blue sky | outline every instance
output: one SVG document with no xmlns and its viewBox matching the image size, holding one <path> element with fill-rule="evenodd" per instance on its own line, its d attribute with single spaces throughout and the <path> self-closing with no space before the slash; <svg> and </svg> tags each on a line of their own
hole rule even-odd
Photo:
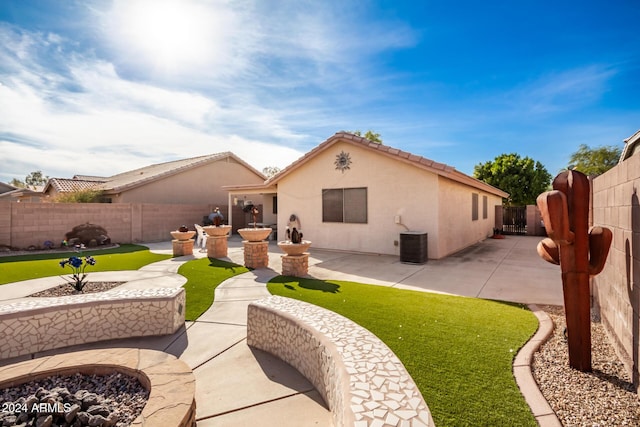
<svg viewBox="0 0 640 427">
<path fill-rule="evenodd" d="M 470 175 L 475 165 L 513 151 L 540 161 L 555 176 L 582 142 L 590 146 L 619 145 L 640 128 L 640 4 L 637 0 L 595 1 L 452 1 L 282 0 L 195 1 L 133 0 L 0 0 L 0 181 L 9 181 L 39 169 L 51 177 L 70 177 L 76 174 L 110 175 L 153 163 L 231 150 L 259 170 L 268 165 L 282 168 L 339 130 L 375 130 L 386 144 L 448 164 Z"/>
</svg>

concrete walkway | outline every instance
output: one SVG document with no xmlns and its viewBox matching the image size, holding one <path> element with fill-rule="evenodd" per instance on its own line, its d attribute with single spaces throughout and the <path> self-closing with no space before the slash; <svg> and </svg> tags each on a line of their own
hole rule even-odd
<svg viewBox="0 0 640 427">
<path fill-rule="evenodd" d="M 188 363 L 196 377 L 197 426 L 269 426 L 296 427 L 332 425 L 330 413 L 311 384 L 294 369 L 269 354 L 249 348 L 246 344 L 246 308 L 251 301 L 267 296 L 266 283 L 281 271 L 281 253 L 274 241 L 269 248 L 269 268 L 256 270 L 232 278 L 217 286 L 214 305 L 195 322 L 189 322 L 180 330 L 171 336 L 139 338 L 99 343 L 42 353 L 42 355 L 92 348 L 101 348 L 117 346 L 157 349 L 173 354 Z M 474 297 L 528 303 L 562 305 L 563 301 L 559 268 L 541 260 L 534 249 L 540 238 L 510 236 L 503 240 L 488 239 L 446 259 L 437 261 L 431 260 L 423 265 L 401 264 L 397 256 L 367 255 L 311 249 L 309 275 L 319 279 L 347 280 L 406 289 L 441 292 Z M 136 272 L 127 272 L 128 286 L 181 286 L 185 282 L 175 274 L 180 265 L 190 259 L 203 257 L 207 254 L 194 248 L 194 256 L 175 258 L 146 266 Z M 0 286 L 0 301 L 23 297 L 39 289 L 59 284 L 59 278 L 49 278 Z M 243 265 L 242 244 L 238 238 L 230 238 L 228 260 Z M 171 242 L 147 244 L 154 252 L 171 253 Z M 118 277 L 122 272 L 92 273 L 104 280 Z M 18 360 L 4 360 L 1 366 Z"/>
</svg>

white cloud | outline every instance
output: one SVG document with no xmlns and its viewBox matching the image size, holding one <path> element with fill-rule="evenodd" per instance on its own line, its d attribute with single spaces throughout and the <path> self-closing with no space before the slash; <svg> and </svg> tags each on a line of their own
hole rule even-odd
<svg viewBox="0 0 640 427">
<path fill-rule="evenodd" d="M 365 64 L 374 55 L 384 50 L 406 47 L 416 42 L 416 36 L 406 25 L 379 22 L 368 16 L 365 7 L 334 2 L 279 2 L 270 5 L 257 1 L 206 1 L 180 2 L 180 9 L 172 9 L 175 1 L 121 1 L 91 4 L 95 22 L 85 23 L 83 28 L 96 28 L 90 39 L 84 34 L 62 34 L 30 31 L 0 23 L 0 135 L 0 180 L 19 178 L 36 169 L 52 176 L 70 176 L 76 173 L 106 175 L 160 161 L 230 150 L 260 170 L 263 166 L 285 166 L 337 130 L 355 128 L 354 121 L 370 122 L 372 117 L 358 117 L 357 107 L 382 96 L 384 88 Z M 167 4 L 174 17 L 156 16 L 160 27 L 142 12 Z M 174 39 L 164 39 L 163 27 Z M 150 33 L 146 41 L 139 31 Z"/>
<path fill-rule="evenodd" d="M 544 114 L 574 110 L 596 103 L 607 92 L 609 83 L 616 74 L 616 70 L 609 66 L 603 65 L 589 65 L 584 67 L 544 74 L 534 81 L 524 84 L 507 94 L 519 108 L 532 114 Z"/>
</svg>

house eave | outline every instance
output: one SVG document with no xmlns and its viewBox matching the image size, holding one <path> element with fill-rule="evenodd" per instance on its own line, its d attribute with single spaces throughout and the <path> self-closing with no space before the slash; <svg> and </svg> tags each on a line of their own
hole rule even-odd
<svg viewBox="0 0 640 427">
<path fill-rule="evenodd" d="M 277 186 L 275 185 L 260 184 L 254 185 L 249 184 L 247 185 L 237 185 L 221 186 L 222 189 L 229 192 L 229 194 L 273 194 L 277 193 Z"/>
<path fill-rule="evenodd" d="M 292 163 L 284 169 L 265 182 L 266 185 L 273 185 L 321 153 L 327 150 L 337 143 L 343 142 L 374 151 L 381 155 L 436 174 L 460 183 L 497 196 L 505 198 L 509 197 L 508 193 L 460 172 L 451 166 L 428 159 L 422 156 L 416 155 L 396 148 L 373 142 L 362 137 L 345 132 L 338 132 Z"/>
</svg>

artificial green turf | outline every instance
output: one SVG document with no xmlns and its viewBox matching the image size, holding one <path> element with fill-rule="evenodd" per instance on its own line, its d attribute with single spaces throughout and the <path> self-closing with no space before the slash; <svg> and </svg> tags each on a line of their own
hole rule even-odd
<svg viewBox="0 0 640 427">
<path fill-rule="evenodd" d="M 515 354 L 537 329 L 536 317 L 527 309 L 518 305 L 486 300 L 412 291 L 341 281 L 326 281 L 279 276 L 267 283 L 270 293 L 313 303 L 343 315 L 370 330 L 389 346 L 405 365 L 425 398 L 437 426 L 535 426 L 536 422 L 518 388 L 512 374 L 512 364 Z"/>
<path fill-rule="evenodd" d="M 178 273 L 186 277 L 189 280 L 183 286 L 186 292 L 186 297 L 185 320 L 189 321 L 193 321 L 200 317 L 212 304 L 214 299 L 215 288 L 225 280 L 239 274 L 250 271 L 245 267 L 232 263 L 213 258 L 203 258 L 196 260 L 188 261 L 179 268 Z"/>
<path fill-rule="evenodd" d="M 0 257 L 0 285 L 13 282 L 51 276 L 65 276 L 73 273 L 69 267 L 61 268 L 58 262 L 71 256 L 93 256 L 97 263 L 93 266 L 88 266 L 85 272 L 90 274 L 92 272 L 126 270 L 136 270 L 147 264 L 171 258 L 171 256 L 151 253 L 147 247 L 130 244 L 125 244 L 113 248 L 101 250 L 86 250 L 79 253 L 72 251 L 67 253 L 59 252 L 29 255 Z"/>
</svg>

